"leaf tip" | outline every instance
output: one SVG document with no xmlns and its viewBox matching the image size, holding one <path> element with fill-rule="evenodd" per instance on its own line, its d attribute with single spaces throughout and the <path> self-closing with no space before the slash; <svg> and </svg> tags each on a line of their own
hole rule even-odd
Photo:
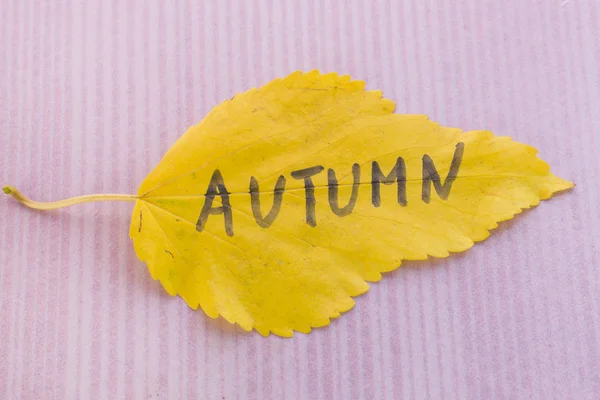
<svg viewBox="0 0 600 400">
<path fill-rule="evenodd" d="M 574 188 L 576 185 L 574 182 L 567 180 L 561 178 L 554 175 L 552 176 L 556 179 L 556 184 L 555 193 L 557 193 L 569 190 Z"/>
</svg>

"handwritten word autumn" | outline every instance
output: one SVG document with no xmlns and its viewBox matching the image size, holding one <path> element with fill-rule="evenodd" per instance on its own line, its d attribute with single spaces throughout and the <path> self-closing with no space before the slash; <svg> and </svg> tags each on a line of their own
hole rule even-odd
<svg viewBox="0 0 600 400">
<path fill-rule="evenodd" d="M 205 201 L 196 224 L 197 231 L 202 232 L 210 215 L 223 215 L 226 234 L 230 236 L 234 236 L 233 225 L 233 218 L 230 199 L 230 193 L 226 187 L 224 178 L 217 168 L 213 173 L 205 195 Z M 421 198 L 423 202 L 429 203 L 431 199 L 431 186 L 433 185 L 438 196 L 443 200 L 448 200 L 453 183 L 458 175 L 464 152 L 464 143 L 460 142 L 456 146 L 448 174 L 443 183 L 431 158 L 426 153 L 422 159 L 422 185 Z M 392 170 L 386 175 L 381 169 L 377 161 L 372 161 L 371 176 L 371 202 L 374 207 L 380 207 L 381 203 L 380 188 L 382 184 L 388 185 L 397 184 L 397 201 L 400 206 L 407 206 L 406 177 L 406 166 L 403 158 L 399 156 Z M 258 180 L 254 176 L 250 176 L 249 190 L 252 212 L 256 222 L 260 227 L 267 228 L 273 224 L 281 209 L 283 196 L 287 180 L 285 176 L 281 175 L 275 184 L 273 205 L 267 214 L 263 215 L 260 204 L 260 193 Z M 338 196 L 338 183 L 334 169 L 327 170 L 328 186 L 328 201 L 332 212 L 340 218 L 351 214 L 356 204 L 360 182 L 361 169 L 359 164 L 355 163 L 352 167 L 353 182 L 351 196 L 346 206 L 340 206 Z M 317 224 L 316 211 L 315 187 L 311 178 L 323 172 L 325 168 L 320 165 L 294 171 L 290 174 L 293 179 L 303 181 L 305 194 L 306 223 L 314 228 Z M 221 206 L 213 207 L 214 200 L 218 195 L 221 200 Z"/>
</svg>

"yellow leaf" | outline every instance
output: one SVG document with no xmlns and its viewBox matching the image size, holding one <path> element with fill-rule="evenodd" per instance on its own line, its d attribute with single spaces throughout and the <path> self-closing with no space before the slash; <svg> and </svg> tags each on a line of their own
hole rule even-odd
<svg viewBox="0 0 600 400">
<path fill-rule="evenodd" d="M 536 157 L 536 149 L 486 131 L 463 132 L 431 122 L 423 115 L 393 115 L 394 102 L 382 98 L 379 91 L 365 91 L 363 82 L 334 74 L 323 75 L 315 71 L 304 74 L 299 72 L 234 97 L 213 109 L 203 122 L 187 130 L 140 186 L 130 231 L 138 257 L 146 262 L 153 278 L 159 280 L 170 295 L 180 295 L 192 309 L 200 306 L 210 318 L 220 316 L 246 329 L 286 336 L 324 326 L 354 305 L 352 298 L 368 290 L 367 282 L 379 281 L 382 273 L 397 268 L 403 260 L 422 260 L 429 256 L 442 257 L 465 250 L 488 236 L 490 228 L 559 191 L 574 186 L 550 173 L 548 165 Z"/>
<path fill-rule="evenodd" d="M 141 184 L 137 196 L 105 194 L 82 196 L 50 203 L 34 202 L 9 185 L 3 190 L 31 208 L 52 209 L 85 202 L 112 200 L 135 201 L 130 233 L 138 257 L 146 263 L 153 278 L 159 280 L 169 294 L 181 296 L 191 308 L 202 308 L 209 317 L 221 316 L 245 329 L 285 336 L 323 326 L 354 306 L 352 298 L 368 290 L 368 283 L 381 280 L 381 273 L 397 269 L 403 260 L 422 260 L 430 256 L 441 257 L 470 248 L 477 241 L 484 240 L 498 223 L 574 185 L 551 174 L 547 164 L 536 157 L 537 149 L 485 131 L 463 132 L 434 123 L 422 115 L 393 115 L 394 103 L 381 97 L 380 91 L 365 91 L 363 82 L 334 74 L 323 75 L 315 71 L 305 74 L 299 72 L 239 95 L 213 109 L 201 123 L 188 129 Z"/>
</svg>

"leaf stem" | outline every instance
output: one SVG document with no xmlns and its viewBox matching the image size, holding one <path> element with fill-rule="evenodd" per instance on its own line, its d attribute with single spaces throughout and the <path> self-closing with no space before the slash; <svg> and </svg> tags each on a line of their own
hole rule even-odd
<svg viewBox="0 0 600 400">
<path fill-rule="evenodd" d="M 139 198 L 135 195 L 115 194 L 97 194 L 80 196 L 52 202 L 40 202 L 31 200 L 25 196 L 17 189 L 11 186 L 5 186 L 3 189 L 4 193 L 10 195 L 22 204 L 30 208 L 40 210 L 52 210 L 56 209 L 84 203 L 102 201 L 128 201 L 132 202 L 137 200 Z"/>
</svg>

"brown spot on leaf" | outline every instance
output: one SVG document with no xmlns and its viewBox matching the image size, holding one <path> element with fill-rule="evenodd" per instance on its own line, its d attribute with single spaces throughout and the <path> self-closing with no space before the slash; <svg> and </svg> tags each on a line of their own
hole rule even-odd
<svg viewBox="0 0 600 400">
<path fill-rule="evenodd" d="M 139 220 L 140 218 L 139 224 L 138 233 L 140 233 L 142 228 L 142 211 L 140 208 Z"/>
</svg>

